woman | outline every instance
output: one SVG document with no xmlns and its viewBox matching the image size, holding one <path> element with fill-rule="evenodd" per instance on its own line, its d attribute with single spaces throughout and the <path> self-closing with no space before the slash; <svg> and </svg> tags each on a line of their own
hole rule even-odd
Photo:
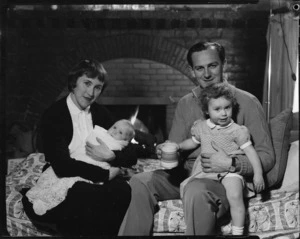
<svg viewBox="0 0 300 239">
<path fill-rule="evenodd" d="M 70 94 L 66 97 L 54 103 L 50 108 L 46 110 L 42 117 L 41 124 L 42 141 L 46 161 L 51 165 L 55 173 L 59 177 L 74 177 L 78 176 L 93 182 L 94 183 L 82 182 L 83 181 L 76 182 L 68 192 L 66 199 L 58 206 L 48 211 L 42 216 L 35 214 L 31 204 L 25 195 L 22 200 L 26 214 L 30 217 L 32 221 L 42 223 L 44 222 L 56 224 L 59 231 L 64 235 L 96 236 L 101 235 L 117 235 L 118 230 L 128 206 L 131 198 L 131 191 L 130 187 L 126 181 L 117 176 L 121 173 L 119 168 L 114 165 L 129 166 L 135 164 L 137 160 L 134 148 L 129 145 L 126 149 L 118 152 L 113 152 L 98 138 L 99 145 L 85 144 L 85 140 L 95 125 L 108 129 L 114 122 L 108 111 L 104 107 L 94 103 L 102 91 L 107 77 L 107 73 L 101 64 L 95 60 L 84 60 L 74 67 L 69 74 L 68 79 L 68 87 Z M 112 166 L 109 170 L 79 161 L 75 160 L 73 156 L 77 151 L 79 147 L 85 147 L 86 154 L 96 160 L 109 162 Z"/>
</svg>

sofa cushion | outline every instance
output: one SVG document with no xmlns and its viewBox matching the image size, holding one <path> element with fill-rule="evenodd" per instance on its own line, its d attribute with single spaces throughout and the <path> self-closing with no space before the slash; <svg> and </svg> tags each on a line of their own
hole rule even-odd
<svg viewBox="0 0 300 239">
<path fill-rule="evenodd" d="M 299 191 L 299 140 L 292 143 L 288 154 L 288 157 L 286 169 L 281 186 L 278 190 L 281 191 L 285 191 L 289 192 L 294 191 Z"/>
<path fill-rule="evenodd" d="M 281 237 L 279 236 L 290 234 L 290 230 L 299 233 L 300 224 L 298 219 L 299 217 L 299 192 L 297 191 L 286 193 L 275 191 L 270 191 L 269 200 L 265 200 L 264 196 L 259 194 L 255 197 L 250 199 L 247 203 L 245 222 L 245 229 L 249 235 L 256 235 L 256 238 L 299 238 L 299 234 L 295 236 Z M 177 199 L 178 200 L 170 200 L 159 202 L 160 209 L 154 216 L 154 225 L 153 229 L 154 235 L 167 235 L 164 233 L 174 233 L 168 235 L 183 235 L 186 229 L 186 225 L 184 220 L 183 205 L 182 201 Z M 221 226 L 221 231 L 223 235 L 228 234 L 231 230 L 231 222 Z"/>
<path fill-rule="evenodd" d="M 287 108 L 276 116 L 270 120 L 270 125 L 269 123 L 271 133 L 272 141 L 274 149 L 275 155 L 275 164 L 273 168 L 267 173 L 267 182 L 269 187 L 273 187 L 277 185 L 282 181 L 285 171 L 287 162 L 289 146 L 290 131 L 292 127 L 292 108 Z"/>
</svg>

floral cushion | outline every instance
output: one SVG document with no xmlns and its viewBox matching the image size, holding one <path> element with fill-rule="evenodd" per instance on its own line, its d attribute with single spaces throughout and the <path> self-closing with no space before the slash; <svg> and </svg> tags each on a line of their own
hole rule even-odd
<svg viewBox="0 0 300 239">
<path fill-rule="evenodd" d="M 55 230 L 48 225 L 44 231 L 35 227 L 28 218 L 23 209 L 22 201 L 22 194 L 19 192 L 24 188 L 30 188 L 35 184 L 41 173 L 42 169 L 45 164 L 44 154 L 37 153 L 39 154 L 32 154 L 23 160 L 17 165 L 12 168 L 9 172 L 6 178 L 6 205 L 7 223 L 7 227 L 8 233 L 12 236 L 44 236 L 55 235 Z"/>
<path fill-rule="evenodd" d="M 249 206 L 247 210 L 246 221 L 246 228 L 250 235 L 258 235 L 263 234 L 267 235 L 273 233 L 281 231 L 289 232 L 293 232 L 299 236 L 299 231 L 300 227 L 299 220 L 299 192 L 292 192 L 288 193 L 273 191 L 269 196 L 270 198 L 265 202 L 263 196 L 259 195 L 249 201 Z M 154 234 L 169 232 L 176 233 L 184 233 L 186 227 L 183 215 L 183 206 L 181 200 L 167 200 L 159 203 L 160 209 L 155 215 L 154 220 Z M 232 224 L 228 224 L 221 227 L 223 234 L 227 234 L 230 230 Z"/>
</svg>

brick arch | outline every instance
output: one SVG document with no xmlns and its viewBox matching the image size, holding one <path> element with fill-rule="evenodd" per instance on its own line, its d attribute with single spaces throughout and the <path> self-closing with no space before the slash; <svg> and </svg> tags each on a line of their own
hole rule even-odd
<svg viewBox="0 0 300 239">
<path fill-rule="evenodd" d="M 188 76 L 188 71 L 186 63 L 186 57 L 187 49 L 165 38 L 157 36 L 142 35 L 134 34 L 129 35 L 125 33 L 124 35 L 112 36 L 101 39 L 102 40 L 96 43 L 106 45 L 110 44 L 115 47 L 106 50 L 106 54 L 102 56 L 102 61 L 110 60 L 120 58 L 142 58 L 159 62 L 170 66 L 178 70 L 184 74 Z"/>
<path fill-rule="evenodd" d="M 185 75 L 195 83 L 190 76 L 186 59 L 187 49 L 183 46 L 177 44 L 163 37 L 138 34 L 121 34 L 117 35 L 112 35 L 100 38 L 79 38 L 70 43 L 69 48 L 57 58 L 54 64 L 58 71 L 50 73 L 40 86 L 38 87 L 38 91 L 33 95 L 29 101 L 25 117 L 26 120 L 35 122 L 38 120 L 38 116 L 42 113 L 44 109 L 52 103 L 66 87 L 66 75 L 73 65 L 85 58 L 95 58 L 101 62 L 121 58 L 141 58 L 158 62 L 171 66 Z M 56 88 L 52 86 L 56 84 Z M 52 89 L 51 92 L 46 92 Z"/>
</svg>

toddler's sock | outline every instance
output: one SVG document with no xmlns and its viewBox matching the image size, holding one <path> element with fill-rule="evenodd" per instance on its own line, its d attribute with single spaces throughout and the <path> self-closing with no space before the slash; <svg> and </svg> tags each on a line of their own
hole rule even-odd
<svg viewBox="0 0 300 239">
<path fill-rule="evenodd" d="M 232 235 L 243 235 L 244 227 L 242 227 L 232 226 Z"/>
</svg>

